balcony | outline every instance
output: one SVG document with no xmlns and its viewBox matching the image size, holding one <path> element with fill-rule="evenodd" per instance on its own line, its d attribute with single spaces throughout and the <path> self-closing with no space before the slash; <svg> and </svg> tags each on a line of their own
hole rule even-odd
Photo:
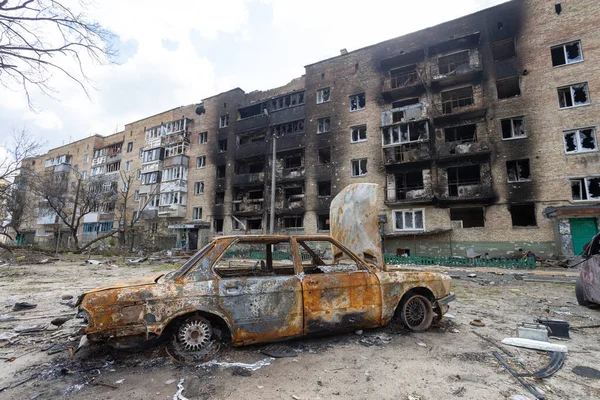
<svg viewBox="0 0 600 400">
<path fill-rule="evenodd" d="M 91 212 L 83 216 L 83 223 L 94 223 L 99 221 L 99 216 L 98 212 Z"/>
<path fill-rule="evenodd" d="M 142 174 L 160 171 L 163 169 L 163 161 L 159 160 L 154 160 L 156 161 L 151 161 L 144 164 L 142 164 L 141 172 Z"/>
<path fill-rule="evenodd" d="M 276 208 L 280 214 L 285 214 L 287 213 L 292 214 L 300 213 L 305 211 L 305 207 L 304 194 L 300 194 L 298 195 L 293 195 L 285 199 L 277 201 Z"/>
<path fill-rule="evenodd" d="M 255 172 L 257 173 L 252 173 L 240 174 L 234 175 L 232 182 L 233 186 L 239 186 L 257 184 L 264 183 L 265 172 Z"/>
<path fill-rule="evenodd" d="M 408 203 L 413 204 L 423 204 L 431 202 L 433 198 L 433 191 L 431 187 L 427 187 L 424 185 L 417 185 L 413 186 L 407 186 L 400 188 L 386 188 L 386 197 L 385 202 L 387 205 L 404 204 Z"/>
<path fill-rule="evenodd" d="M 261 213 L 263 210 L 264 199 L 261 198 L 259 199 L 233 200 L 233 211 L 236 215 L 240 215 Z"/>
<path fill-rule="evenodd" d="M 430 148 L 430 143 L 428 142 L 414 142 L 393 146 L 383 148 L 384 156 L 384 162 L 386 166 L 397 164 L 408 163 L 413 162 L 426 161 L 431 159 Z"/>
<path fill-rule="evenodd" d="M 187 167 L 189 164 L 189 157 L 186 155 L 182 154 L 174 156 L 168 157 L 164 159 L 164 166 L 166 167 L 183 166 Z"/>
<path fill-rule="evenodd" d="M 239 132 L 250 130 L 258 129 L 267 127 L 267 117 L 263 114 L 258 115 L 247 118 L 238 120 L 235 123 L 236 131 Z"/>
<path fill-rule="evenodd" d="M 415 120 L 419 120 L 425 117 L 425 108 L 422 103 L 418 103 L 413 105 L 397 108 L 382 112 L 382 127 L 388 126 L 399 123 L 407 123 Z"/>
<path fill-rule="evenodd" d="M 158 216 L 158 208 L 154 207 L 148 207 L 150 206 L 147 207 L 141 211 L 141 215 L 140 218 L 145 220 L 152 219 L 156 219 Z"/>
<path fill-rule="evenodd" d="M 114 213 L 102 213 L 102 212 L 98 214 L 98 220 L 99 222 L 114 221 L 115 215 Z"/>
<path fill-rule="evenodd" d="M 184 218 L 186 214 L 186 206 L 178 204 L 173 204 L 169 205 L 163 205 L 159 206 L 158 213 L 158 217 L 175 218 Z"/>
<path fill-rule="evenodd" d="M 475 81 L 476 80 L 480 81 L 483 76 L 480 55 L 477 49 L 472 49 L 438 58 L 438 64 L 432 65 L 432 87 L 442 87 Z"/>
<path fill-rule="evenodd" d="M 71 165 L 67 164 L 60 164 L 55 166 L 54 167 L 54 173 L 69 173 L 72 168 Z"/>
<path fill-rule="evenodd" d="M 106 163 L 110 163 L 117 162 L 121 160 L 121 153 L 117 153 L 111 156 L 112 155 L 110 155 L 106 157 Z"/>
<path fill-rule="evenodd" d="M 164 136 L 162 137 L 158 137 L 151 139 L 147 139 L 144 146 L 144 150 L 148 150 L 165 146 L 167 142 L 167 140 Z"/>
<path fill-rule="evenodd" d="M 424 92 L 426 88 L 425 84 L 421 78 L 422 72 L 414 65 L 412 66 L 389 70 L 389 75 L 384 79 L 383 84 L 382 95 L 386 101 L 392 101 L 404 97 L 417 95 Z"/>
<path fill-rule="evenodd" d="M 490 182 L 486 183 L 479 181 L 465 182 L 455 183 L 450 183 L 448 186 L 448 191 L 439 198 L 440 202 L 474 202 L 489 201 L 494 200 L 495 196 Z"/>
<path fill-rule="evenodd" d="M 44 210 L 40 208 L 39 214 L 36 221 L 38 225 L 46 225 L 57 224 L 59 223 L 59 219 L 56 213 L 52 211 L 46 210 Z"/>
<path fill-rule="evenodd" d="M 306 136 L 304 132 L 298 133 L 287 134 L 280 138 L 278 138 L 276 143 L 277 147 L 277 151 L 283 151 L 296 149 L 305 147 L 305 136 Z"/>
<path fill-rule="evenodd" d="M 140 195 L 144 194 L 157 193 L 159 184 L 142 184 L 139 188 L 139 193 Z"/>
<path fill-rule="evenodd" d="M 270 126 L 302 119 L 305 117 L 305 105 L 303 104 L 301 105 L 294 106 L 287 108 L 285 108 L 278 110 L 271 111 L 271 118 L 269 122 Z"/>
<path fill-rule="evenodd" d="M 160 188 L 160 192 L 162 193 L 173 192 L 186 192 L 187 194 L 188 187 L 187 180 L 183 179 L 175 179 L 177 180 L 165 181 L 161 182 Z"/>
<path fill-rule="evenodd" d="M 477 138 L 475 141 L 460 140 L 447 142 L 437 142 L 437 157 L 443 159 L 447 158 L 452 159 L 464 156 L 487 155 L 491 154 L 490 146 L 488 141 Z"/>
<path fill-rule="evenodd" d="M 279 181 L 287 181 L 300 180 L 304 179 L 305 172 L 304 165 L 299 167 L 289 168 L 285 168 L 282 170 L 277 172 L 277 177 Z"/>
<path fill-rule="evenodd" d="M 235 159 L 239 159 L 258 155 L 262 155 L 266 154 L 267 148 L 267 144 L 264 140 L 242 145 L 238 145 L 235 152 Z"/>
</svg>

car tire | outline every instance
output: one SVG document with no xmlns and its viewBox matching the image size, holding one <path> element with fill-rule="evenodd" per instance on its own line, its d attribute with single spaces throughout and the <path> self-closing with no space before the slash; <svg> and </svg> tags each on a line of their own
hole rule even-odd
<svg viewBox="0 0 600 400">
<path fill-rule="evenodd" d="M 411 295 L 401 304 L 401 318 L 406 327 L 413 331 L 423 331 L 429 329 L 433 322 L 434 314 L 431 302 L 425 297 L 421 295 Z"/>
<path fill-rule="evenodd" d="M 198 352 L 203 351 L 212 346 L 213 329 L 211 323 L 205 318 L 198 315 L 194 315 L 183 321 L 178 327 L 175 332 L 175 340 L 181 349 L 188 352 Z"/>
<path fill-rule="evenodd" d="M 585 294 L 583 288 L 583 284 L 581 280 L 581 277 L 578 277 L 576 282 L 575 291 L 576 298 L 579 305 L 586 306 L 590 305 L 590 302 L 586 300 Z"/>
</svg>

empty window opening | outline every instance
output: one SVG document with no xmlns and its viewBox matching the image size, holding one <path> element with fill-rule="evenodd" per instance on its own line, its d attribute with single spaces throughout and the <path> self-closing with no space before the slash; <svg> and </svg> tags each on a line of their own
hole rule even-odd
<svg viewBox="0 0 600 400">
<path fill-rule="evenodd" d="M 282 136 L 288 134 L 300 132 L 304 132 L 304 120 L 298 120 L 292 122 L 281 124 L 275 125 L 270 128 L 271 134 L 278 136 Z"/>
<path fill-rule="evenodd" d="M 194 183 L 194 194 L 198 195 L 203 194 L 204 194 L 204 183 L 203 181 L 199 181 Z"/>
<path fill-rule="evenodd" d="M 317 90 L 317 104 L 325 103 L 330 101 L 330 88 L 328 87 L 329 88 L 324 88 Z"/>
<path fill-rule="evenodd" d="M 237 135 L 237 139 L 238 145 L 243 145 L 255 143 L 260 142 L 265 142 L 266 132 L 264 131 L 255 131 L 246 133 L 239 134 Z"/>
<path fill-rule="evenodd" d="M 509 39 L 496 42 L 491 45 L 494 61 L 501 61 L 506 60 L 512 58 L 516 55 L 514 38 Z"/>
<path fill-rule="evenodd" d="M 280 109 L 286 108 L 302 104 L 304 104 L 304 92 L 298 92 L 300 93 L 295 93 L 287 95 L 282 96 L 278 98 L 271 100 L 271 107 L 272 111 L 276 111 Z"/>
<path fill-rule="evenodd" d="M 420 209 L 421 210 L 402 210 L 394 211 L 394 231 L 415 230 L 424 230 L 424 210 Z"/>
<path fill-rule="evenodd" d="M 530 181 L 531 179 L 529 159 L 524 159 L 520 160 L 507 161 L 506 165 L 507 167 L 507 178 L 508 182 L 515 182 Z"/>
<path fill-rule="evenodd" d="M 357 160 L 352 160 L 351 162 L 352 172 L 352 176 L 363 176 L 367 174 L 367 159 L 361 159 Z"/>
<path fill-rule="evenodd" d="M 366 125 L 362 125 L 364 126 L 359 126 L 351 128 L 351 142 L 353 143 L 366 141 L 367 139 L 367 130 Z"/>
<path fill-rule="evenodd" d="M 469 124 L 471 125 L 466 125 L 449 128 L 444 129 L 445 139 L 446 142 L 457 142 L 464 143 L 475 142 L 477 141 L 476 128 L 476 124 Z"/>
<path fill-rule="evenodd" d="M 263 191 L 261 190 L 250 190 L 252 191 L 248 191 L 248 198 L 251 199 L 263 199 L 264 197 Z"/>
<path fill-rule="evenodd" d="M 226 165 L 220 165 L 222 166 L 217 166 L 216 172 L 216 176 L 218 179 L 221 178 L 225 178 L 226 174 Z"/>
<path fill-rule="evenodd" d="M 588 178 L 583 178 L 573 179 L 569 182 L 571 183 L 572 197 L 574 201 L 596 201 L 600 200 L 600 177 L 590 177 Z"/>
<path fill-rule="evenodd" d="M 383 145 L 392 145 L 427 141 L 429 138 L 428 126 L 427 121 L 418 121 L 405 124 L 396 125 L 384 128 L 382 132 L 383 138 Z"/>
<path fill-rule="evenodd" d="M 392 113 L 392 123 L 397 123 L 402 121 L 403 120 L 405 116 L 405 112 L 403 111 L 396 111 Z"/>
<path fill-rule="evenodd" d="M 218 141 L 219 151 L 220 152 L 226 152 L 227 150 L 227 139 L 223 139 Z"/>
<path fill-rule="evenodd" d="M 215 218 L 213 222 L 213 227 L 215 232 L 218 233 L 222 233 L 223 231 L 223 227 L 224 223 L 222 222 L 224 221 L 223 218 Z"/>
<path fill-rule="evenodd" d="M 321 214 L 319 215 L 318 216 L 317 225 L 317 229 L 320 231 L 326 231 L 330 230 L 330 221 L 329 214 Z"/>
<path fill-rule="evenodd" d="M 473 91 L 473 87 L 467 87 L 463 88 L 444 92 L 443 91 L 441 95 L 444 115 L 445 114 L 451 113 L 458 108 L 470 106 L 474 104 Z"/>
<path fill-rule="evenodd" d="M 556 3 L 558 4 L 555 4 L 555 10 L 556 14 L 560 14 L 562 10 L 562 7 L 560 3 Z"/>
<path fill-rule="evenodd" d="M 324 117 L 326 118 L 322 118 L 318 119 L 317 124 L 317 133 L 323 133 L 330 132 L 331 130 L 331 124 L 330 117 Z"/>
<path fill-rule="evenodd" d="M 288 169 L 291 168 L 295 168 L 302 167 L 303 165 L 303 159 L 302 154 L 291 154 L 293 155 L 288 155 L 284 157 L 284 168 Z"/>
<path fill-rule="evenodd" d="M 581 129 L 570 131 L 564 132 L 564 136 L 565 148 L 566 153 L 580 153 L 593 151 L 597 150 L 597 142 L 595 130 L 594 128 L 587 128 L 585 129 Z"/>
<path fill-rule="evenodd" d="M 461 194 L 459 188 L 465 186 L 479 185 L 481 182 L 480 169 L 480 165 L 473 165 L 469 166 L 453 167 L 447 169 L 448 177 L 448 187 L 450 196 L 460 196 Z"/>
<path fill-rule="evenodd" d="M 580 41 L 576 41 L 571 43 L 561 45 L 551 48 L 552 66 L 559 66 L 578 62 L 583 61 L 583 58 L 581 50 L 581 45 Z"/>
<path fill-rule="evenodd" d="M 247 229 L 252 230 L 258 230 L 262 229 L 262 219 L 247 219 L 246 222 Z"/>
<path fill-rule="evenodd" d="M 353 111 L 364 109 L 366 105 L 366 102 L 365 93 L 362 93 L 350 96 L 350 110 Z"/>
<path fill-rule="evenodd" d="M 290 216 L 288 217 L 283 217 L 282 219 L 283 227 L 286 228 L 302 228 L 303 226 L 303 217 L 301 216 Z"/>
<path fill-rule="evenodd" d="M 329 164 L 331 161 L 331 151 L 329 147 L 325 148 L 318 149 L 318 160 L 319 164 Z"/>
<path fill-rule="evenodd" d="M 419 82 L 419 76 L 415 65 L 409 66 L 391 70 L 390 72 L 391 82 L 391 88 L 397 88 L 412 85 Z"/>
<path fill-rule="evenodd" d="M 304 190 L 302 186 L 298 186 L 294 187 L 289 187 L 284 189 L 284 196 L 285 198 L 289 198 L 293 196 L 299 195 L 303 195 L 304 194 Z"/>
<path fill-rule="evenodd" d="M 392 103 L 392 108 L 400 108 L 405 107 L 411 105 L 417 104 L 420 102 L 418 97 L 414 98 L 412 98 L 400 100 L 393 102 Z"/>
<path fill-rule="evenodd" d="M 228 126 L 229 122 L 229 115 L 224 115 L 220 117 L 219 122 L 219 128 L 224 128 Z"/>
<path fill-rule="evenodd" d="M 524 125 L 523 121 L 523 117 L 517 117 L 511 118 L 501 120 L 501 124 L 502 134 L 503 139 L 515 139 L 522 138 L 526 137 Z"/>
<path fill-rule="evenodd" d="M 424 189 L 423 175 L 422 171 L 412 171 L 395 175 L 396 193 L 396 200 L 403 200 L 407 199 L 407 192 Z"/>
<path fill-rule="evenodd" d="M 512 227 L 527 226 L 537 226 L 535 211 L 535 204 L 531 203 L 530 204 L 510 205 L 510 210 L 512 222 Z"/>
<path fill-rule="evenodd" d="M 498 98 L 503 99 L 518 96 L 521 94 L 519 83 L 519 76 L 507 78 L 505 79 L 497 80 L 496 83 Z"/>
<path fill-rule="evenodd" d="M 225 198 L 225 192 L 221 191 L 217 191 L 219 192 L 215 192 L 215 205 L 220 205 L 224 204 Z"/>
<path fill-rule="evenodd" d="M 497 28 L 498 30 L 502 30 L 503 28 L 503 23 L 504 22 L 500 21 L 497 24 Z"/>
<path fill-rule="evenodd" d="M 321 182 L 318 182 L 318 196 L 326 197 L 327 196 L 331 196 L 331 182 L 329 181 L 325 181 Z"/>
<path fill-rule="evenodd" d="M 456 208 L 450 209 L 450 217 L 451 221 L 460 221 L 459 225 L 462 228 L 485 227 L 484 209 L 481 207 L 473 207 L 471 208 Z"/>
<path fill-rule="evenodd" d="M 208 132 L 200 132 L 198 138 L 198 144 L 203 144 L 207 143 L 208 136 Z"/>
<path fill-rule="evenodd" d="M 461 52 L 441 57 L 438 58 L 438 62 L 439 74 L 444 75 L 454 71 L 459 68 L 469 67 L 469 51 L 463 51 Z"/>
<path fill-rule="evenodd" d="M 576 106 L 581 105 L 589 104 L 589 99 L 588 88 L 587 83 L 582 83 L 564 87 L 558 88 L 559 106 L 561 108 L 567 108 Z"/>
<path fill-rule="evenodd" d="M 251 118 L 252 117 L 262 115 L 267 108 L 267 104 L 268 103 L 264 102 L 262 103 L 258 103 L 247 107 L 241 108 L 238 111 L 239 115 L 239 119 Z"/>
</svg>

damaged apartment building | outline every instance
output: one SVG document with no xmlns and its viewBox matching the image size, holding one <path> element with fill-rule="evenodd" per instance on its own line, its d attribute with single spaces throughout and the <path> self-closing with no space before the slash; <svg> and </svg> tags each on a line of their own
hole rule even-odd
<svg viewBox="0 0 600 400">
<path fill-rule="evenodd" d="M 340 55 L 305 66 L 305 74 L 280 88 L 246 93 L 238 88 L 202 100 L 199 104 L 180 107 L 125 125 L 120 160 L 110 159 L 112 141 L 98 148 L 97 167 L 108 175 L 120 161 L 119 169 L 135 172 L 136 204 L 145 204 L 140 221 L 148 235 L 171 235 L 173 246 L 195 250 L 214 235 L 269 233 L 272 188 L 275 194 L 275 233 L 326 233 L 329 229 L 329 206 L 333 197 L 348 184 L 366 182 L 380 184 L 380 221 L 386 254 L 461 256 L 470 255 L 516 256 L 529 250 L 543 257 L 577 255 L 600 225 L 600 157 L 597 140 L 598 109 L 600 61 L 599 9 L 593 0 L 549 3 L 541 0 L 514 0 L 458 19 Z"/>
</svg>

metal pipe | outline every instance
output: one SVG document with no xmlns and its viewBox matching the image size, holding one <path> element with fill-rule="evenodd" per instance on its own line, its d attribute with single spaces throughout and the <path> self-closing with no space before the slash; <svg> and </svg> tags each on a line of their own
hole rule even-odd
<svg viewBox="0 0 600 400">
<path fill-rule="evenodd" d="M 272 163 L 271 190 L 270 213 L 270 227 L 269 231 L 272 236 L 274 233 L 275 211 L 275 195 L 276 175 L 275 177 L 276 169 L 275 165 L 276 163 L 276 137 L 274 132 L 272 135 L 273 144 L 272 149 Z"/>
</svg>

